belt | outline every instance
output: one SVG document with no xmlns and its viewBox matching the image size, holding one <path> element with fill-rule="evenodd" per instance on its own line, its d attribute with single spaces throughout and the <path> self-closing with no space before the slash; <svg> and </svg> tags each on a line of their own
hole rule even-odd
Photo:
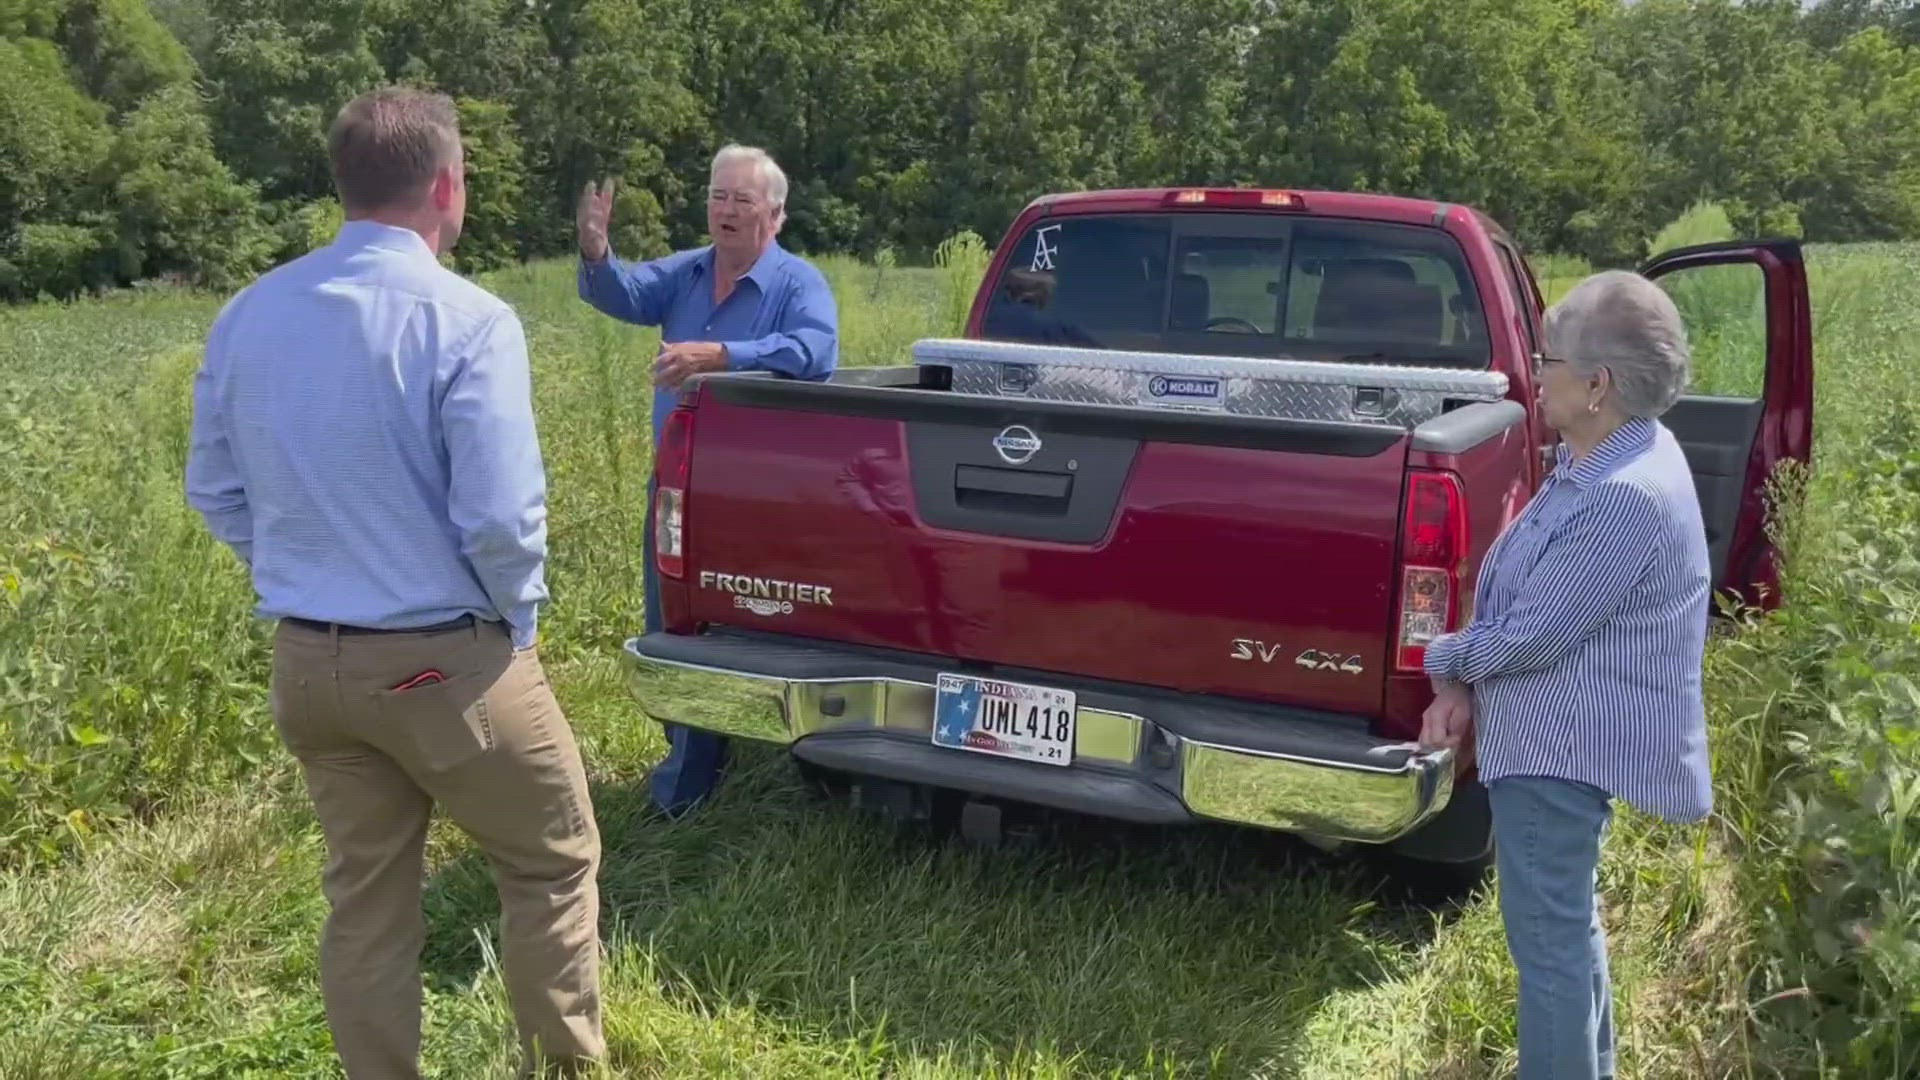
<svg viewBox="0 0 1920 1080">
<path fill-rule="evenodd" d="M 447 621 L 425 626 L 398 628 L 372 628 L 330 623 L 295 617 L 286 617 L 282 621 L 297 627 L 321 633 L 337 633 L 343 635 L 353 635 L 437 633 L 469 628 L 474 625 L 475 617 L 469 614 Z"/>
</svg>

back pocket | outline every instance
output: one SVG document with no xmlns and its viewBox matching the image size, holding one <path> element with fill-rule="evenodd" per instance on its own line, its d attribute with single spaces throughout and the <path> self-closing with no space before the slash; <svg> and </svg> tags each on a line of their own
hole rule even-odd
<svg viewBox="0 0 1920 1080">
<path fill-rule="evenodd" d="M 417 753 L 417 765 L 430 773 L 452 770 L 494 749 L 494 737 L 488 712 L 487 693 L 500 674 L 490 670 L 460 674 L 444 681 L 430 683 L 407 689 L 378 690 L 373 695 L 383 722 L 391 732 L 404 734 Z"/>
</svg>

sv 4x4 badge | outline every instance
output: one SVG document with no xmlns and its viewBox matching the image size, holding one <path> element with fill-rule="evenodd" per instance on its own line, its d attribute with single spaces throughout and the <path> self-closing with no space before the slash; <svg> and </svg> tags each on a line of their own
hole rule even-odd
<svg viewBox="0 0 1920 1080">
<path fill-rule="evenodd" d="M 1334 671 L 1347 674 L 1362 674 L 1364 667 L 1358 654 L 1345 655 L 1308 649 L 1293 659 L 1297 666 L 1316 671 Z M 1283 647 L 1280 643 L 1269 643 L 1253 639 L 1233 639 L 1231 659 L 1242 661 L 1255 661 L 1270 664 L 1281 654 Z"/>
</svg>

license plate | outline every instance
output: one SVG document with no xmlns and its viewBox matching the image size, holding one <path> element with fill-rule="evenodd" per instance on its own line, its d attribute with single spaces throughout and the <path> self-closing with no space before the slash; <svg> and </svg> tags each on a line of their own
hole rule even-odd
<svg viewBox="0 0 1920 1080">
<path fill-rule="evenodd" d="M 942 674 L 937 679 L 933 742 L 940 746 L 1062 766 L 1072 763 L 1075 736 L 1076 702 L 1072 692 L 969 676 Z"/>
</svg>

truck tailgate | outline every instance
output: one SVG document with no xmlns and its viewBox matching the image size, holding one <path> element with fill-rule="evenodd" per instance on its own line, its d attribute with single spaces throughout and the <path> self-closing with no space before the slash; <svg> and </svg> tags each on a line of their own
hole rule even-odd
<svg viewBox="0 0 1920 1080">
<path fill-rule="evenodd" d="M 1394 425 L 1256 419 L 1052 403 L 1009 403 L 929 391 L 718 379 L 703 387 L 694 422 L 685 519 L 685 599 L 691 621 L 949 657 L 958 664 L 994 664 L 1362 714 L 1379 710 L 1391 656 L 1396 550 L 1409 438 Z"/>
</svg>

